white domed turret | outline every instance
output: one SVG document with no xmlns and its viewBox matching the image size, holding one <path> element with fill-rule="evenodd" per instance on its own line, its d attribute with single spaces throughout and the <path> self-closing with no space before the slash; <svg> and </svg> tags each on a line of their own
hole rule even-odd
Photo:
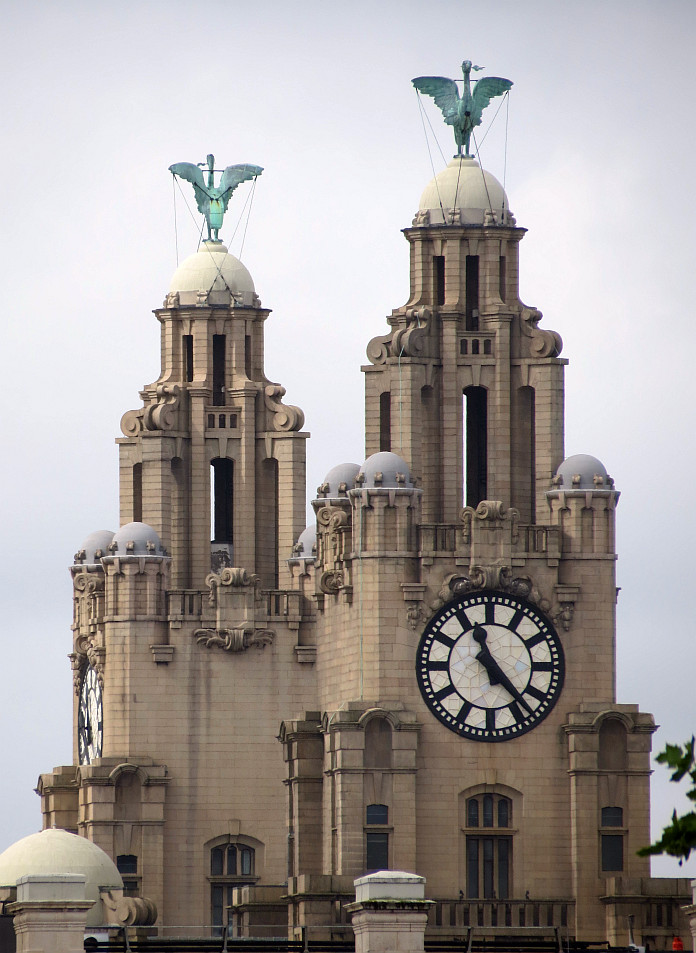
<svg viewBox="0 0 696 953">
<path fill-rule="evenodd" d="M 313 561 L 316 555 L 316 541 L 317 537 L 316 524 L 314 523 L 307 526 L 300 535 L 297 542 L 293 548 L 292 556 L 290 562 L 302 560 L 307 561 Z"/>
<path fill-rule="evenodd" d="M 0 887 L 15 887 L 18 879 L 29 875 L 80 874 L 86 876 L 85 899 L 94 901 L 94 905 L 87 915 L 87 926 L 106 925 L 105 911 L 100 901 L 100 890 L 123 890 L 122 878 L 114 863 L 99 846 L 85 838 L 61 829 L 47 829 L 20 839 L 0 854 Z"/>
<path fill-rule="evenodd" d="M 566 458 L 560 466 L 552 482 L 555 489 L 567 492 L 594 490 L 614 490 L 614 481 L 608 474 L 606 469 L 599 459 L 593 456 L 585 454 L 578 454 Z"/>
<path fill-rule="evenodd" d="M 406 462 L 398 455 L 391 452 L 383 451 L 374 454 L 365 461 L 360 469 L 356 482 L 360 487 L 371 488 L 375 487 L 390 488 L 413 489 L 410 472 Z"/>
<path fill-rule="evenodd" d="M 224 244 L 212 240 L 203 242 L 199 251 L 185 259 L 177 269 L 172 279 L 169 291 L 168 302 L 177 296 L 179 306 L 194 306 L 198 304 L 254 306 L 258 304 L 252 277 L 244 265 L 236 258 L 230 254 Z"/>
<path fill-rule="evenodd" d="M 319 498 L 326 502 L 339 499 L 347 499 L 347 494 L 355 485 L 356 478 L 360 470 L 360 465 L 353 463 L 342 463 L 332 468 L 326 475 L 323 482 L 317 489 L 317 494 Z"/>
<path fill-rule="evenodd" d="M 146 523 L 138 522 L 131 522 L 123 526 L 114 534 L 113 539 L 109 547 L 109 555 L 124 557 L 134 556 L 157 557 L 167 556 L 166 552 L 156 531 Z"/>
<path fill-rule="evenodd" d="M 421 196 L 418 215 L 414 221 L 415 225 L 433 225 L 444 224 L 467 225 L 500 224 L 511 225 L 515 223 L 510 214 L 507 197 L 502 186 L 492 174 L 483 170 L 475 158 L 470 157 L 455 157 L 426 187 Z"/>
<path fill-rule="evenodd" d="M 76 553 L 74 559 L 75 565 L 90 566 L 94 566 L 99 564 L 102 557 L 109 554 L 108 548 L 112 541 L 114 535 L 113 531 L 100 530 L 92 532 L 85 540 Z"/>
</svg>

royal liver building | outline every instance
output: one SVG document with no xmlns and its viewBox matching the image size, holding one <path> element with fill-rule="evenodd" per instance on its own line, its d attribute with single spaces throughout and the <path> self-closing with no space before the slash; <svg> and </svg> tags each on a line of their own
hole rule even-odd
<svg viewBox="0 0 696 953">
<path fill-rule="evenodd" d="M 458 155 L 426 186 L 415 209 L 404 209 L 411 276 L 406 299 L 368 344 L 365 374 L 365 460 L 331 466 L 313 501 L 313 519 L 305 529 L 305 416 L 264 373 L 264 331 L 269 315 L 245 266 L 212 236 L 176 270 L 156 316 L 161 328 L 161 373 L 120 421 L 120 529 L 90 534 L 74 560 L 74 762 L 39 778 L 45 823 L 77 832 L 105 849 L 120 869 L 128 892 L 154 900 L 161 932 L 220 932 L 229 921 L 240 934 L 293 934 L 302 926 L 340 935 L 356 876 L 385 868 L 424 875 L 432 931 L 459 937 L 467 926 L 488 932 L 557 927 L 568 937 L 626 942 L 626 914 L 636 914 L 636 942 L 669 947 L 687 882 L 652 880 L 636 849 L 649 843 L 649 786 L 652 716 L 617 700 L 615 689 L 615 512 L 619 494 L 601 462 L 588 455 L 565 458 L 562 342 L 518 296 L 518 249 L 526 231 L 514 219 L 502 186 L 469 153 L 469 138 L 483 97 L 471 92 L 466 62 L 463 95 L 418 86 L 435 97 L 458 136 Z M 219 178 L 211 155 L 207 172 L 182 162 L 172 170 L 190 180 L 214 236 L 234 186 L 261 169 L 229 166 Z"/>
</svg>

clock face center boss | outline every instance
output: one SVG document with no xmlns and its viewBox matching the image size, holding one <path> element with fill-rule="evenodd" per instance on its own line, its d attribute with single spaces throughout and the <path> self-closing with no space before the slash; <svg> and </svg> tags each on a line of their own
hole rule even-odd
<svg viewBox="0 0 696 953">
<path fill-rule="evenodd" d="M 564 657 L 559 637 L 551 622 L 538 608 L 525 600 L 499 592 L 483 591 L 458 598 L 444 606 L 428 623 L 421 638 L 416 659 L 416 671 L 421 694 L 433 714 L 450 730 L 473 740 L 494 742 L 512 739 L 532 729 L 548 715 L 561 693 L 564 676 Z"/>
</svg>

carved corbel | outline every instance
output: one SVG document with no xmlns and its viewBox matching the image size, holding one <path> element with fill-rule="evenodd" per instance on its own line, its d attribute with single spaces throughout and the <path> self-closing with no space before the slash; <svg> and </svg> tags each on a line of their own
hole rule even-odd
<svg viewBox="0 0 696 953">
<path fill-rule="evenodd" d="M 565 631 L 569 631 L 573 621 L 575 605 L 579 594 L 579 586 L 557 585 L 555 588 L 556 603 L 549 613 L 551 620 L 558 626 L 562 626 Z"/>
<path fill-rule="evenodd" d="M 520 514 L 515 507 L 506 507 L 502 501 L 490 500 L 482 500 L 475 509 L 467 506 L 460 511 L 460 520 L 463 525 L 463 538 L 465 543 L 470 543 L 473 529 L 473 523 L 474 519 L 482 521 L 501 522 L 511 522 L 511 540 L 513 544 L 518 542 Z"/>
<path fill-rule="evenodd" d="M 398 329 L 394 334 L 392 344 L 392 350 L 395 355 L 416 357 L 424 355 L 430 325 L 431 313 L 429 309 L 423 307 L 418 309 L 410 308 L 406 310 L 406 327 Z"/>
<path fill-rule="evenodd" d="M 392 339 L 392 332 L 386 335 L 373 337 L 367 345 L 366 352 L 369 361 L 374 365 L 384 364 L 389 356 L 390 352 L 390 346 Z"/>
<path fill-rule="evenodd" d="M 177 384 L 157 384 L 156 389 L 157 402 L 147 406 L 144 411 L 142 421 L 143 428 L 149 431 L 166 430 L 173 429 L 177 422 L 177 411 L 180 403 L 181 389 Z"/>
<path fill-rule="evenodd" d="M 530 349 L 533 356 L 540 357 L 555 357 L 561 353 L 563 345 L 561 336 L 555 331 L 538 329 L 538 325 L 543 315 L 537 308 L 522 307 L 520 326 L 523 334 L 530 339 Z"/>
<path fill-rule="evenodd" d="M 120 428 L 125 437 L 130 437 L 135 436 L 141 432 L 143 428 L 143 419 L 144 409 L 126 411 L 122 417 L 120 423 Z"/>
<path fill-rule="evenodd" d="M 264 390 L 265 408 L 273 414 L 272 423 L 273 429 L 279 432 L 288 432 L 300 430 L 304 424 L 304 415 L 300 408 L 292 405 L 284 405 L 281 399 L 287 391 L 282 386 L 274 384 L 267 384 Z"/>
<path fill-rule="evenodd" d="M 320 575 L 319 584 L 322 592 L 326 594 L 336 594 L 343 588 L 344 582 L 344 575 L 342 570 L 328 570 Z"/>
<path fill-rule="evenodd" d="M 274 632 L 264 629 L 255 629 L 249 626 L 242 625 L 234 628 L 206 629 L 198 629 L 193 632 L 198 644 L 208 647 L 219 647 L 225 651 L 236 653 L 244 651 L 253 646 L 261 650 L 267 645 L 272 644 L 275 638 Z"/>
</svg>

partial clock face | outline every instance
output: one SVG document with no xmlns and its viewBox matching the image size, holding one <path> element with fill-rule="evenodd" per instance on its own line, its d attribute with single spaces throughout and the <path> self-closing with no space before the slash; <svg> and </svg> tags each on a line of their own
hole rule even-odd
<svg viewBox="0 0 696 953">
<path fill-rule="evenodd" d="M 103 729 L 103 713 L 102 694 L 96 670 L 88 665 L 83 675 L 80 692 L 78 714 L 78 752 L 80 764 L 89 764 L 96 758 L 100 757 L 102 753 Z"/>
<path fill-rule="evenodd" d="M 531 603 L 500 592 L 482 591 L 458 598 L 441 609 L 427 624 L 419 645 L 416 663 L 417 677 L 422 696 L 434 715 L 449 729 L 467 738 L 487 742 L 507 741 L 532 729 L 549 714 L 560 694 L 564 677 L 564 658 L 560 640 L 551 622 Z"/>
</svg>

